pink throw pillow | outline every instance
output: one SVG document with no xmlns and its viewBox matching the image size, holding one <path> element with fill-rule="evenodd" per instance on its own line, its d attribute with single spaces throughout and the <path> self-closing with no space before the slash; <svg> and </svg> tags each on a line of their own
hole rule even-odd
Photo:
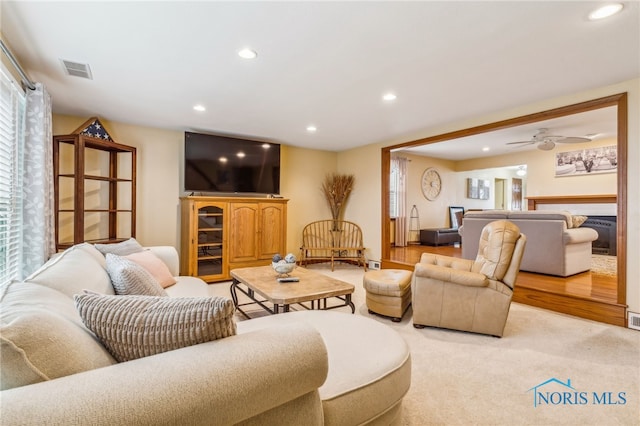
<svg viewBox="0 0 640 426">
<path fill-rule="evenodd" d="M 122 256 L 138 264 L 144 268 L 158 281 L 162 288 L 166 288 L 176 283 L 175 279 L 171 274 L 168 268 L 164 262 L 150 251 L 146 250 L 145 251 L 134 253 L 124 256 Z"/>
</svg>

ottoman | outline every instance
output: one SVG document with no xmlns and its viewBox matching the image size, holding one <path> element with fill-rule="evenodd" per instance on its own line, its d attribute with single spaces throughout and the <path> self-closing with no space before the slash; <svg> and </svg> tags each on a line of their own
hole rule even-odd
<svg viewBox="0 0 640 426">
<path fill-rule="evenodd" d="M 402 399 L 410 388 L 411 378 L 411 359 L 408 346 L 403 338 L 391 327 L 366 317 L 344 312 L 317 310 L 305 310 L 279 314 L 238 322 L 237 327 L 238 334 L 254 331 L 276 324 L 306 322 L 315 328 L 320 333 L 327 349 L 329 369 L 326 381 L 318 390 L 322 403 L 325 425 L 401 425 Z M 256 366 L 256 375 L 260 370 L 266 366 Z M 274 342 L 274 350 L 278 350 L 277 342 Z"/>
<path fill-rule="evenodd" d="M 380 270 L 370 270 L 364 273 L 363 284 L 366 291 L 366 302 L 369 312 L 389 317 L 395 322 L 401 321 L 403 315 L 411 302 L 411 284 L 412 272 L 407 270 L 393 269 L 384 269 Z"/>
<path fill-rule="evenodd" d="M 420 230 L 420 243 L 423 245 L 437 246 L 441 245 L 459 243 L 461 242 L 461 236 L 459 233 L 458 228 L 435 228 L 431 229 L 424 229 Z"/>
</svg>

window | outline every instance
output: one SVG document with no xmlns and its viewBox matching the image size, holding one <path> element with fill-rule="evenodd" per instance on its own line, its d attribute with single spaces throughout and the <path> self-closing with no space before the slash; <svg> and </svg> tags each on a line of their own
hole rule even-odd
<svg viewBox="0 0 640 426">
<path fill-rule="evenodd" d="M 20 279 L 21 262 L 22 196 L 22 181 L 24 133 L 25 120 L 25 96 L 20 86 L 10 75 L 3 66 L 0 70 L 0 231 L 0 284 L 4 284 L 14 279 Z"/>
<path fill-rule="evenodd" d="M 399 178 L 400 172 L 397 166 L 397 162 L 393 161 L 391 163 L 390 178 L 389 191 L 390 201 L 389 199 L 390 217 L 395 219 L 398 215 L 398 198 Z"/>
</svg>

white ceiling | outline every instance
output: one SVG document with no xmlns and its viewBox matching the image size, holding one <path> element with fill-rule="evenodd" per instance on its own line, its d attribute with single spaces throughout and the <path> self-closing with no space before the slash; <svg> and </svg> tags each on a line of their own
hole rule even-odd
<svg viewBox="0 0 640 426">
<path fill-rule="evenodd" d="M 33 81 L 43 82 L 52 96 L 54 112 L 161 128 L 208 132 L 271 140 L 289 145 L 335 151 L 381 142 L 391 144 L 422 138 L 428 128 L 640 77 L 640 9 L 637 1 L 627 1 L 622 13 L 603 21 L 589 22 L 586 15 L 602 2 L 558 1 L 463 2 L 455 1 L 393 2 L 142 2 L 46 2 L 2 0 L 0 12 L 3 36 Z M 529 139 L 542 126 L 569 136 L 611 132 L 607 125 L 582 127 L 584 122 L 528 126 L 518 135 L 501 135 L 500 142 Z M 65 75 L 61 59 L 90 64 L 93 81 Z M 240 59 L 235 52 L 247 45 L 258 52 L 257 60 Z M 380 97 L 389 90 L 397 94 L 397 100 L 386 103 Z M 191 108 L 200 103 L 208 109 L 200 114 Z M 311 123 L 319 129 L 312 135 L 305 130 Z"/>
<path fill-rule="evenodd" d="M 461 138 L 450 141 L 425 145 L 398 150 L 416 155 L 420 155 L 457 161 L 468 159 L 485 157 L 516 153 L 537 149 L 537 144 L 525 144 L 507 145 L 511 142 L 531 141 L 533 136 L 543 128 L 548 130 L 547 135 L 570 137 L 585 137 L 593 141 L 617 139 L 617 107 L 607 107 L 577 114 L 541 121 L 533 123 Z M 566 151 L 571 151 L 578 145 L 556 142 L 555 150 Z M 482 150 L 488 148 L 487 152 Z"/>
</svg>

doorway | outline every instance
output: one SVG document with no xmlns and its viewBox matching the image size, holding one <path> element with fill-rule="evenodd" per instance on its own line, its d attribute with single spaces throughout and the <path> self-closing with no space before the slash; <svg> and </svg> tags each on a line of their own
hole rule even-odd
<svg viewBox="0 0 640 426">
<path fill-rule="evenodd" d="M 382 148 L 381 154 L 382 222 L 381 233 L 382 237 L 381 260 L 383 268 L 399 268 L 412 269 L 412 265 L 395 262 L 390 259 L 390 244 L 385 243 L 389 238 L 389 177 L 391 151 L 409 147 L 443 142 L 517 126 L 534 123 L 554 118 L 558 118 L 593 110 L 610 107 L 616 107 L 616 118 L 618 158 L 616 205 L 616 214 L 618 219 L 617 240 L 617 283 L 615 289 L 614 304 L 601 304 L 595 299 L 568 297 L 560 291 L 557 293 L 548 289 L 531 289 L 518 301 L 540 307 L 577 316 L 584 316 L 583 313 L 596 310 L 604 316 L 609 316 L 615 324 L 625 326 L 626 318 L 626 281 L 627 243 L 626 239 L 627 227 L 627 188 L 626 181 L 627 171 L 628 123 L 627 92 L 593 100 L 492 123 L 421 139 L 397 145 Z M 590 319 L 600 320 L 592 317 Z"/>
<path fill-rule="evenodd" d="M 511 193 L 511 210 L 515 210 L 519 211 L 522 210 L 522 203 L 523 199 L 522 195 L 523 189 L 523 183 L 521 178 L 512 178 Z"/>
<path fill-rule="evenodd" d="M 507 203 L 506 197 L 507 189 L 507 179 L 497 178 L 494 181 L 494 191 L 495 193 L 494 208 L 498 210 L 504 210 Z"/>
</svg>

